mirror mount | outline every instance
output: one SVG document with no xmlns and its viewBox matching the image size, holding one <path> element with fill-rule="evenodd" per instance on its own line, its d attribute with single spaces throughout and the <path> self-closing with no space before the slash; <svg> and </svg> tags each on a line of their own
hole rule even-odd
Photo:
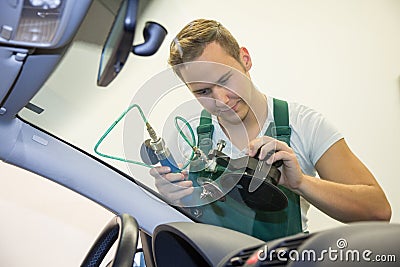
<svg viewBox="0 0 400 267">
<path fill-rule="evenodd" d="M 161 25 L 155 22 L 150 21 L 146 23 L 144 30 L 143 28 L 144 43 L 138 45 L 132 46 L 132 51 L 135 55 L 144 56 L 150 56 L 156 53 L 160 47 L 165 38 L 167 34 L 167 30 Z"/>
<path fill-rule="evenodd" d="M 150 56 L 157 52 L 165 38 L 167 31 L 163 26 L 155 22 L 146 22 L 145 27 L 143 30 L 144 42 L 141 44 L 132 46 L 134 40 L 138 11 L 139 0 L 123 0 L 105 42 L 102 50 L 98 72 L 97 85 L 105 87 L 119 74 L 126 62 L 129 54 L 132 53 L 139 56 Z"/>
</svg>

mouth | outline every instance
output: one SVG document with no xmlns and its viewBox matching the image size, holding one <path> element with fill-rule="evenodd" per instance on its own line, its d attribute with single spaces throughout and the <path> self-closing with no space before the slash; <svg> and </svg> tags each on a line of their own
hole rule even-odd
<svg viewBox="0 0 400 267">
<path fill-rule="evenodd" d="M 218 110 L 218 113 L 221 113 L 231 111 L 237 112 L 239 104 L 241 101 L 242 100 L 238 100 L 234 105 L 225 109 L 222 109 Z"/>
</svg>

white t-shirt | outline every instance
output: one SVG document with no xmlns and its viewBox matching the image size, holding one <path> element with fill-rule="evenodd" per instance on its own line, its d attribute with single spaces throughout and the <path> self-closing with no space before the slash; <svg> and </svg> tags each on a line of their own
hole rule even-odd
<svg viewBox="0 0 400 267">
<path fill-rule="evenodd" d="M 310 108 L 297 103 L 288 103 L 289 113 L 289 125 L 291 129 L 290 145 L 297 157 L 299 163 L 303 172 L 307 175 L 316 177 L 317 173 L 314 166 L 320 158 L 334 143 L 343 138 L 342 134 L 325 118 L 321 114 Z M 246 150 L 240 150 L 231 143 L 219 124 L 216 116 L 212 116 L 214 131 L 212 140 L 214 149 L 218 142 L 221 138 L 227 142 L 223 152 L 233 158 L 241 157 L 246 155 Z M 267 98 L 268 106 L 268 116 L 258 137 L 260 137 L 264 135 L 270 123 L 274 122 L 273 100 L 272 96 Z M 310 205 L 302 196 L 300 199 L 302 222 L 303 231 L 307 231 L 307 213 Z M 192 128 L 196 130 L 199 120 L 191 123 Z"/>
</svg>

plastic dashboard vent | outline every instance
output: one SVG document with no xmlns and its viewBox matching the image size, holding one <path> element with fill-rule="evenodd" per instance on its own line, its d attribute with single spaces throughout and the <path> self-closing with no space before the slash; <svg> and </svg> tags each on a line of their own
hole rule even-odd
<svg viewBox="0 0 400 267">
<path fill-rule="evenodd" d="M 244 265 L 249 257 L 255 253 L 259 248 L 260 247 L 253 247 L 255 248 L 246 249 L 240 252 L 234 256 L 226 263 L 225 267 L 244 266 Z"/>
<path fill-rule="evenodd" d="M 242 251 L 230 258 L 230 260 L 224 265 L 225 267 L 244 266 L 246 265 L 246 261 L 251 257 L 252 259 L 260 257 L 258 262 L 255 266 L 285 266 L 290 262 L 286 261 L 283 261 L 282 258 L 288 258 L 289 253 L 293 250 L 297 250 L 306 240 L 312 236 L 312 234 L 301 234 L 293 236 L 284 238 L 274 241 L 267 242 L 264 246 L 260 247 L 250 248 Z M 265 259 L 261 256 L 262 252 L 267 252 Z M 279 259 L 277 255 L 278 251 L 281 254 Z M 254 263 L 251 264 L 246 266 L 253 266 Z M 258 252 L 260 256 L 255 255 Z"/>
<path fill-rule="evenodd" d="M 282 260 L 282 258 L 287 259 L 289 258 L 289 253 L 294 250 L 298 250 L 298 249 L 306 240 L 312 236 L 312 234 L 306 234 L 298 236 L 298 235 L 284 239 L 278 243 L 272 242 L 266 243 L 266 245 L 260 249 L 266 250 L 268 254 L 266 256 L 265 260 L 261 260 L 257 266 L 285 266 L 289 264 L 289 260 Z M 281 254 L 279 259 L 277 255 L 278 251 Z"/>
</svg>

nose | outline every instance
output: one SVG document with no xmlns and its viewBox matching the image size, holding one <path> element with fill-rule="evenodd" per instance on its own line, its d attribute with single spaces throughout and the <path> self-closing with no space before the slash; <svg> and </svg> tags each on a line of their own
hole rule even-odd
<svg viewBox="0 0 400 267">
<path fill-rule="evenodd" d="M 225 88 L 219 86 L 215 86 L 213 92 L 213 97 L 216 101 L 216 106 L 219 107 L 226 107 L 229 101 L 229 91 Z"/>
</svg>

